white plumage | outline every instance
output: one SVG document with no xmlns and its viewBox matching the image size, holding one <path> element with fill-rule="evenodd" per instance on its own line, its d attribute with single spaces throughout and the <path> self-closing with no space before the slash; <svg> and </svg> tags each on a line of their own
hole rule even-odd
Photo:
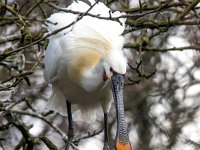
<svg viewBox="0 0 200 150">
<path fill-rule="evenodd" d="M 95 17 L 85 16 L 73 25 L 50 37 L 48 46 L 45 55 L 44 63 L 45 67 L 44 72 L 45 79 L 52 85 L 52 94 L 46 108 L 59 112 L 59 113 L 66 116 L 66 99 L 75 106 L 76 114 L 79 114 L 79 117 L 88 121 L 95 121 L 96 114 L 99 110 L 99 107 L 102 107 L 104 112 L 108 112 L 112 101 L 111 83 L 110 78 L 112 75 L 112 70 L 120 74 L 125 74 L 126 70 L 126 60 L 121 49 L 123 48 L 124 39 L 121 35 L 125 27 L 125 18 L 120 19 L 121 24 L 118 22 L 109 20 L 99 19 Z M 48 22 L 46 22 L 46 27 L 49 32 L 50 33 L 58 29 L 68 25 L 77 19 L 78 14 L 59 12 L 52 15 L 48 18 Z M 122 15 L 119 11 L 111 13 L 109 8 L 102 3 L 98 2 L 89 12 L 91 14 L 98 15 L 102 17 L 117 17 Z M 75 2 L 65 9 L 74 11 L 85 12 L 91 7 L 83 2 L 79 1 Z M 94 1 L 90 0 L 91 4 L 94 4 Z"/>
</svg>

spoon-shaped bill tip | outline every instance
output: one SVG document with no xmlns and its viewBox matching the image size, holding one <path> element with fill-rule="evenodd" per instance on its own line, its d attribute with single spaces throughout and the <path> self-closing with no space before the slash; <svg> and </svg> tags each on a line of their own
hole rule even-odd
<svg viewBox="0 0 200 150">
<path fill-rule="evenodd" d="M 122 143 L 118 140 L 120 139 L 117 139 L 116 142 L 116 150 L 131 150 L 131 147 L 130 142 Z"/>
</svg>

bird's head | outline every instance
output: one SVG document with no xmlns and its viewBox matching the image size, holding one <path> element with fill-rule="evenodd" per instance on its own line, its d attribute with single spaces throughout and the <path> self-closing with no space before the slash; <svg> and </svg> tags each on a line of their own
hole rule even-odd
<svg viewBox="0 0 200 150">
<path fill-rule="evenodd" d="M 113 72 L 124 75 L 126 71 L 127 60 L 124 54 L 122 48 L 123 50 L 124 38 L 120 35 L 112 35 L 111 33 L 98 28 L 98 30 L 84 25 L 81 25 L 77 24 L 77 27 L 80 27 L 78 28 L 74 28 L 70 37 L 73 41 L 72 46 L 69 48 L 75 51 L 80 50 L 80 52 L 86 53 L 85 52 L 85 51 L 89 51 L 94 52 L 98 54 L 100 59 L 103 63 L 104 75 L 106 79 L 110 79 L 113 73 Z"/>
<path fill-rule="evenodd" d="M 116 51 L 112 50 L 114 51 L 110 51 L 110 53 L 106 56 L 104 64 L 104 73 L 106 78 L 105 79 L 109 78 L 109 80 L 112 76 L 114 72 L 115 73 L 123 75 L 126 73 L 126 68 L 127 62 L 125 56 L 124 56 L 122 51 Z"/>
</svg>

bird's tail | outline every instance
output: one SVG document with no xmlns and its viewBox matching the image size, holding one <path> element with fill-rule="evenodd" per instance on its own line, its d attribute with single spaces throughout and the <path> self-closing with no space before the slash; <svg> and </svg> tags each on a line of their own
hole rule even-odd
<svg viewBox="0 0 200 150">
<path fill-rule="evenodd" d="M 53 90 L 52 94 L 46 106 L 47 109 L 56 111 L 57 112 L 62 115 L 66 116 L 67 115 L 66 100 L 64 96 L 60 90 L 54 87 Z"/>
<path fill-rule="evenodd" d="M 89 106 L 84 106 L 72 105 L 73 119 L 75 121 L 83 121 L 87 120 L 87 122 L 91 122 L 91 123 L 95 122 L 96 118 L 96 115 L 100 113 L 98 112 L 101 111 L 100 106 L 93 105 Z M 57 88 L 54 85 L 51 96 L 46 106 L 47 109 L 52 110 L 59 113 L 60 114 L 64 116 L 68 116 L 67 115 L 66 98 L 65 97 L 61 91 L 61 90 Z M 98 117 L 100 117 L 99 115 Z"/>
<path fill-rule="evenodd" d="M 74 121 L 86 121 L 92 123 L 94 123 L 96 120 L 97 114 L 102 110 L 98 107 L 94 107 L 96 108 L 92 107 L 82 108 L 83 107 L 79 106 L 78 107 L 73 109 L 73 117 Z"/>
</svg>

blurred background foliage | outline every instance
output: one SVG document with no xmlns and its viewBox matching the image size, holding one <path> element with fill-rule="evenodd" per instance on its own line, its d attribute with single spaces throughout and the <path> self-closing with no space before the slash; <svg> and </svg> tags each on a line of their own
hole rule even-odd
<svg viewBox="0 0 200 150">
<path fill-rule="evenodd" d="M 104 0 L 102 1 L 114 11 L 119 10 L 126 13 L 126 29 L 123 33 L 126 39 L 124 47 L 124 51 L 128 59 L 128 71 L 126 76 L 125 91 L 125 107 L 127 120 L 129 128 L 129 134 L 133 149 L 142 150 L 193 150 L 200 149 L 200 69 L 199 55 L 200 45 L 199 40 L 200 32 L 199 28 L 200 18 L 200 7 L 199 0 Z M 68 0 L 0 0 L 0 115 L 0 149 L 5 150 L 16 150 L 25 149 L 27 150 L 64 149 L 66 137 L 67 123 L 67 119 L 53 112 L 45 110 L 45 105 L 51 93 L 51 89 L 43 79 L 43 62 L 44 52 L 48 42 L 44 35 L 45 31 L 42 25 L 46 18 L 53 13 L 58 12 L 60 8 L 66 7 L 72 2 Z M 103 123 L 101 117 L 96 123 L 92 124 L 85 122 L 75 122 L 75 137 L 72 146 L 73 149 L 102 149 L 103 133 L 102 134 Z M 114 107 L 111 108 L 109 120 L 110 145 L 113 145 L 116 124 Z"/>
</svg>

